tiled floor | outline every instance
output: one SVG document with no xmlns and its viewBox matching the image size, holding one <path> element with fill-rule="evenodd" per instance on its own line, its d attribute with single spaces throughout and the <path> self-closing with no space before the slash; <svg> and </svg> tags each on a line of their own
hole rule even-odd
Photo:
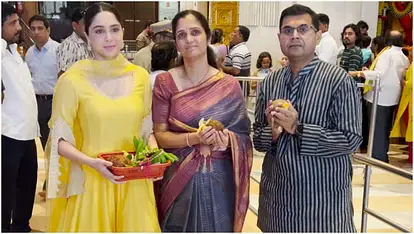
<svg viewBox="0 0 414 234">
<path fill-rule="evenodd" d="M 412 230 L 413 226 L 412 221 L 412 181 L 397 176 L 378 169 L 373 169 L 371 181 L 369 207 L 374 210 L 399 223 Z M 258 203 L 259 185 L 257 181 L 260 181 L 261 168 L 263 160 L 263 154 L 256 152 L 255 153 L 251 177 L 250 202 L 251 208 L 247 215 L 243 232 L 260 232 L 256 225 L 257 217 L 252 211 L 258 209 Z M 354 219 L 358 232 L 360 229 L 363 191 L 363 168 L 356 166 L 354 170 L 353 189 L 353 201 L 355 213 Z M 46 203 L 37 195 L 31 225 L 35 231 L 45 232 L 47 229 Z M 392 145 L 390 155 L 390 163 L 397 166 L 411 171 L 412 167 L 407 162 L 407 156 L 403 154 L 400 146 Z M 368 222 L 368 232 L 397 232 L 398 231 L 370 216 Z M 39 151 L 38 191 L 41 190 L 43 181 L 45 177 L 43 153 L 40 146 Z"/>
</svg>

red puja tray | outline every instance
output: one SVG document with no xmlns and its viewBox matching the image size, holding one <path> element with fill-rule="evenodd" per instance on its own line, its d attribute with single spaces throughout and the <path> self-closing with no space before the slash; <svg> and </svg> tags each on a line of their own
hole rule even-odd
<svg viewBox="0 0 414 234">
<path fill-rule="evenodd" d="M 127 167 L 116 167 L 112 166 L 108 168 L 114 175 L 119 176 L 125 176 L 117 181 L 126 181 L 140 179 L 149 179 L 162 177 L 167 167 L 171 165 L 171 161 L 167 161 L 167 163 L 159 164 L 154 164 L 145 166 Z M 103 159 L 109 161 L 108 158 L 114 156 L 122 156 L 125 154 L 122 152 L 110 152 L 108 153 L 103 153 L 98 155 L 98 157 Z M 130 154 L 135 155 L 135 152 L 127 152 Z"/>
</svg>

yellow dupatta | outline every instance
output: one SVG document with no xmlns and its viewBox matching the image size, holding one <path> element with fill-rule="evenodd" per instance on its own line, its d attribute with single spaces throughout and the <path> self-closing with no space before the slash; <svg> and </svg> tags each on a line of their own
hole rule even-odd
<svg viewBox="0 0 414 234">
<path fill-rule="evenodd" d="M 77 99 L 76 95 L 76 91 L 69 92 L 65 86 L 75 80 L 87 78 L 111 79 L 133 74 L 140 69 L 135 65 L 129 62 L 121 53 L 118 57 L 112 60 L 100 61 L 91 59 L 81 60 L 72 65 L 59 79 L 56 85 L 52 107 L 52 115 L 49 122 L 50 134 L 45 150 L 46 176 L 48 180 L 47 192 L 49 198 L 66 198 L 75 194 L 79 194 L 83 192 L 83 183 L 79 181 L 83 180 L 83 174 L 79 165 L 71 162 L 67 159 L 58 155 L 56 137 L 53 131 L 57 121 L 61 127 L 62 120 L 67 124 L 63 125 L 68 125 L 65 129 L 69 130 L 73 136 L 59 136 L 72 143 L 75 147 L 79 149 L 82 142 L 82 136 L 79 122 L 76 118 L 71 120 L 65 116 L 66 111 L 58 106 L 64 104 L 69 99 Z M 71 179 L 75 175 L 78 180 Z M 73 124 L 66 123 L 73 122 Z M 71 106 L 66 108 L 72 108 Z"/>
<path fill-rule="evenodd" d="M 413 84 L 412 75 L 412 63 L 406 73 L 406 83 L 403 89 L 398 110 L 392 131 L 391 132 L 390 137 L 397 138 L 401 137 L 405 137 L 406 142 L 412 142 L 412 124 L 413 116 L 412 95 Z M 408 126 L 406 126 L 403 116 L 407 108 L 408 106 L 409 115 Z"/>
<path fill-rule="evenodd" d="M 384 48 L 381 51 L 376 57 L 371 65 L 370 64 L 369 70 L 372 71 L 375 69 L 376 65 L 381 54 L 391 48 L 392 47 L 388 46 Z M 373 88 L 370 86 L 368 86 L 370 82 L 370 80 L 366 80 L 365 82 L 365 86 L 363 92 L 364 94 L 370 91 Z"/>
</svg>

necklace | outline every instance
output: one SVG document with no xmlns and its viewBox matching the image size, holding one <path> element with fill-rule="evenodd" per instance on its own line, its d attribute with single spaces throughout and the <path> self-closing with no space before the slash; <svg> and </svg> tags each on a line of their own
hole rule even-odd
<svg viewBox="0 0 414 234">
<path fill-rule="evenodd" d="M 208 74 L 210 70 L 210 66 L 209 66 L 205 74 L 202 78 L 203 79 L 201 79 L 196 83 L 195 84 L 187 74 L 185 68 L 183 68 L 185 75 L 189 81 L 190 81 L 193 86 L 194 87 L 198 85 L 203 81 L 204 81 L 204 80 Z"/>
</svg>

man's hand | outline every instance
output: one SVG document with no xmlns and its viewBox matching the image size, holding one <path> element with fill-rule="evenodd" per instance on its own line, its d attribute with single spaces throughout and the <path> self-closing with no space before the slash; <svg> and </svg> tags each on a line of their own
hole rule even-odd
<svg viewBox="0 0 414 234">
<path fill-rule="evenodd" d="M 275 109 L 276 107 L 272 105 L 272 100 L 270 100 L 267 105 L 265 112 L 265 113 L 269 126 L 273 126 L 273 123 L 272 118 L 276 116 L 276 112 Z"/>
<path fill-rule="evenodd" d="M 289 133 L 291 134 L 295 134 L 297 125 L 298 118 L 298 114 L 296 110 L 294 108 L 290 101 L 287 102 L 289 102 L 289 106 L 287 109 L 282 107 L 281 105 L 277 106 L 275 109 L 276 114 L 275 115 L 275 123 L 280 126 Z"/>
<path fill-rule="evenodd" d="M 276 113 L 276 107 L 272 105 L 273 100 L 270 100 L 267 105 L 265 112 L 269 126 L 271 126 L 272 132 L 272 138 L 275 142 L 283 131 L 283 128 L 275 121 Z"/>
</svg>

